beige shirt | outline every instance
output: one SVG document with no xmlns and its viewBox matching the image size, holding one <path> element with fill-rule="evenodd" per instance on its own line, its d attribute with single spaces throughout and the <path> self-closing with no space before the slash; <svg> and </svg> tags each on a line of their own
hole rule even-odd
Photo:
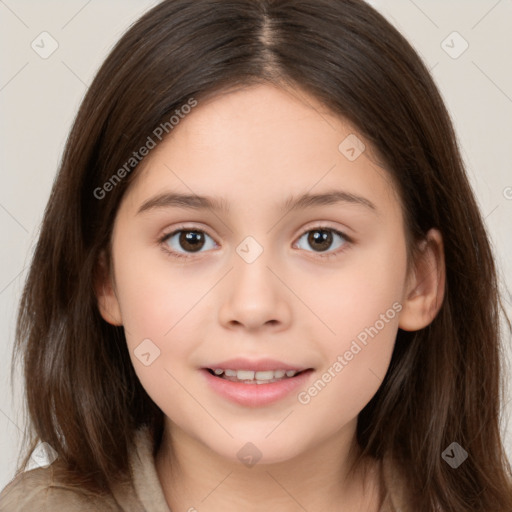
<svg viewBox="0 0 512 512">
<path fill-rule="evenodd" d="M 20 474 L 4 488 L 0 496 L 0 512 L 171 512 L 164 495 L 156 470 L 152 452 L 153 442 L 146 428 L 137 432 L 135 441 L 136 449 L 129 456 L 133 480 L 131 484 L 120 485 L 112 491 L 111 495 L 100 497 L 83 490 L 61 484 L 55 475 L 59 459 L 49 466 L 30 470 Z M 379 512 L 406 512 L 405 490 L 390 460 L 384 459 L 382 466 L 387 492 L 384 502 Z M 192 503 L 190 509 L 194 510 Z"/>
</svg>

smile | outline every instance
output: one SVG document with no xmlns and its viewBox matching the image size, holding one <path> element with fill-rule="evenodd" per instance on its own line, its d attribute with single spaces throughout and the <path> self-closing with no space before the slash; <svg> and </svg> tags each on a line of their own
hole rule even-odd
<svg viewBox="0 0 512 512">
<path fill-rule="evenodd" d="M 205 379 L 209 389 L 222 398 L 238 405 L 249 407 L 260 407 L 280 401 L 298 391 L 306 388 L 314 370 L 310 369 L 300 371 L 292 370 L 267 370 L 263 371 L 216 369 L 220 374 L 216 374 L 215 370 L 207 368 L 202 368 L 201 373 Z"/>
<path fill-rule="evenodd" d="M 217 369 L 213 370 L 208 368 L 209 372 L 216 376 L 232 382 L 242 382 L 248 384 L 263 384 L 277 382 L 284 379 L 291 378 L 301 372 L 293 370 L 283 370 L 281 369 L 277 370 L 257 371 L 247 370 Z"/>
</svg>

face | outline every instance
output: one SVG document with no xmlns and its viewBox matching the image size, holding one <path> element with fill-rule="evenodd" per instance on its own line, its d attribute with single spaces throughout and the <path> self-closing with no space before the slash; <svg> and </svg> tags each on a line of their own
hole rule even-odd
<svg viewBox="0 0 512 512">
<path fill-rule="evenodd" d="M 124 326 L 132 363 L 143 387 L 168 418 L 168 428 L 189 437 L 223 457 L 237 461 L 239 448 L 249 441 L 257 447 L 264 462 L 286 461 L 354 427 L 358 414 L 375 394 L 388 368 L 407 293 L 405 230 L 400 205 L 389 174 L 375 163 L 368 144 L 349 124 L 327 112 L 314 98 L 263 85 L 224 94 L 197 105 L 149 155 L 119 207 L 112 238 L 113 292 L 100 300 L 104 319 Z M 309 371 L 275 384 L 231 383 L 205 370 L 226 367 L 235 370 L 248 370 L 243 362 L 221 365 L 232 358 L 244 358 L 254 365 L 270 358 L 275 370 L 288 367 Z M 195 202 L 178 201 L 169 194 L 194 195 Z M 197 196 L 210 198 L 213 204 L 203 207 Z M 304 194 L 319 197 L 294 204 Z"/>
</svg>

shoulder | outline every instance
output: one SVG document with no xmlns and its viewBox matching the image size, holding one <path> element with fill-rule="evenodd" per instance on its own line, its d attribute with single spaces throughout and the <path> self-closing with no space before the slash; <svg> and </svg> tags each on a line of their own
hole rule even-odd
<svg viewBox="0 0 512 512">
<path fill-rule="evenodd" d="M 62 511 L 71 512 L 88 512 L 92 510 L 99 510 L 103 512 L 118 511 L 117 507 L 110 496 L 101 497 L 80 489 L 61 484 L 55 480 L 53 465 L 48 467 L 34 469 L 19 474 L 0 492 L 0 512 L 50 512 Z"/>
</svg>

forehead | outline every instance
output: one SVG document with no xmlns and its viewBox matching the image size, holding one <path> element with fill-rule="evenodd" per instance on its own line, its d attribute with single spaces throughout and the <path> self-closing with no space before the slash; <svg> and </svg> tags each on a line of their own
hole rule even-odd
<svg viewBox="0 0 512 512">
<path fill-rule="evenodd" d="M 314 98 L 299 90 L 285 90 L 269 85 L 259 85 L 223 93 L 202 101 L 173 128 L 171 132 L 143 161 L 129 192 L 135 202 L 140 202 L 165 188 L 184 194 L 217 196 L 228 210 L 232 203 L 238 201 L 247 209 L 253 204 L 279 203 L 307 192 L 316 193 L 341 187 L 347 193 L 360 196 L 367 195 L 369 202 L 376 202 L 376 196 L 384 194 L 391 200 L 396 200 L 390 178 L 386 170 L 378 165 L 373 150 L 363 137 L 345 120 L 331 112 Z"/>
</svg>

